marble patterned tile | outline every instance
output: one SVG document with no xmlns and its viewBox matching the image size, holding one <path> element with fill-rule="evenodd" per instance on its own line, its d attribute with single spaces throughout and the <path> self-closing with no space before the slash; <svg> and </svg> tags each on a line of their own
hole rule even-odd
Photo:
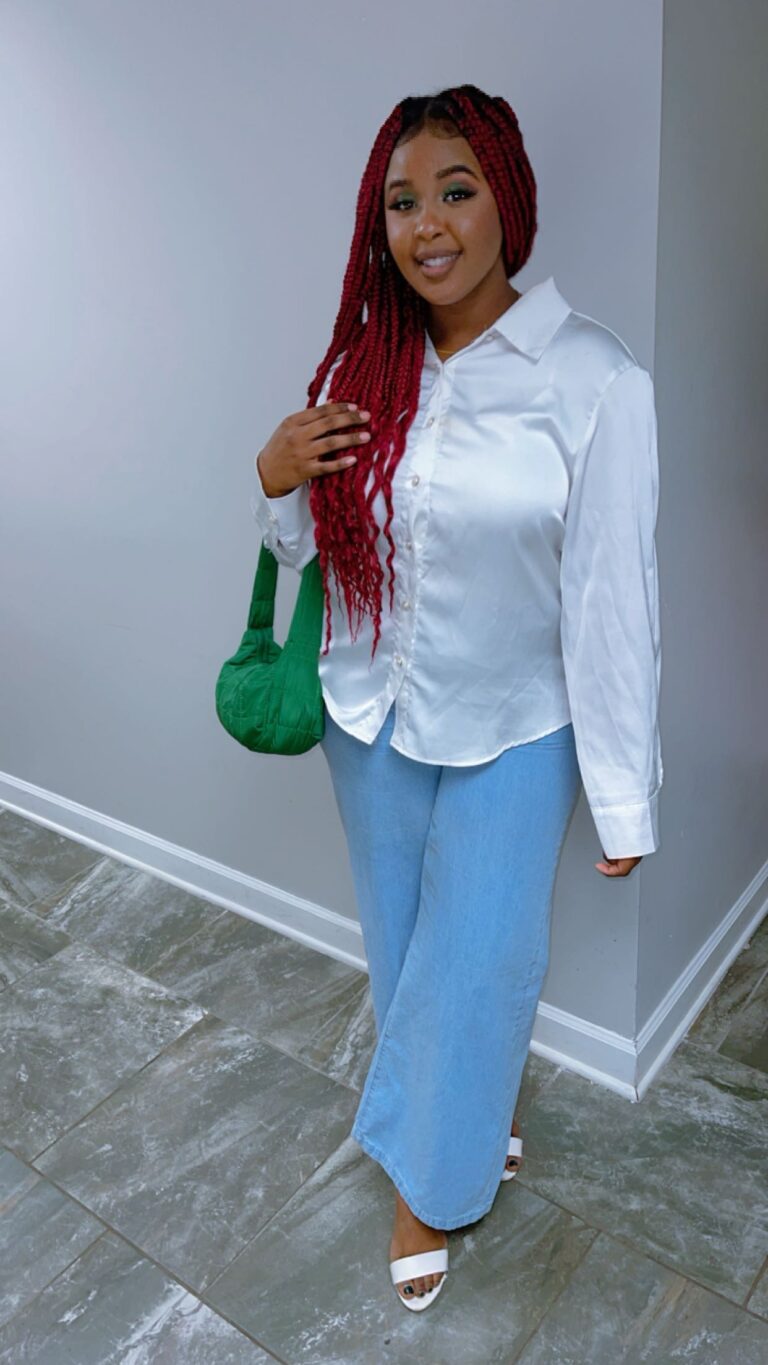
<svg viewBox="0 0 768 1365">
<path fill-rule="evenodd" d="M 691 1365 L 762 1365 L 768 1358 L 768 1325 L 714 1294 L 686 1280 L 653 1261 L 601 1234 L 594 1242 L 562 1294 L 520 1356 L 515 1358 L 518 1365 L 657 1365 L 679 1361 Z"/>
<path fill-rule="evenodd" d="M 103 1233 L 104 1225 L 8 1151 L 0 1150 L 0 1325 L 5 1323 Z"/>
<path fill-rule="evenodd" d="M 53 926 L 44 924 L 32 911 L 0 898 L 0 991 L 4 988 L 67 946 L 70 941 L 69 935 Z"/>
<path fill-rule="evenodd" d="M 0 894 L 19 905 L 26 905 L 50 893 L 90 867 L 102 856 L 99 852 L 7 809 L 1 809 L 0 814 Z"/>
<path fill-rule="evenodd" d="M 747 1301 L 746 1305 L 750 1311 L 768 1320 L 768 1258 L 765 1267 Z"/>
<path fill-rule="evenodd" d="M 32 1159 L 127 1078 L 202 1017 L 204 1010 L 145 977 L 102 957 L 85 944 L 71 944 L 0 993 L 0 1140 L 22 1157 Z"/>
<path fill-rule="evenodd" d="M 683 1042 L 661 1071 L 641 1102 L 632 1105 L 616 1094 L 565 1070 L 535 1096 L 527 1115 L 525 1160 L 517 1180 L 593 1224 L 728 1298 L 742 1304 L 764 1257 L 768 1240 L 768 1172 L 765 1161 L 765 1135 L 768 1116 L 768 1078 L 711 1050 Z"/>
<path fill-rule="evenodd" d="M 235 916 L 202 898 L 142 870 L 109 858 L 101 858 L 87 873 L 66 886 L 35 902 L 34 909 L 47 923 L 64 929 L 75 939 L 85 941 L 102 953 L 148 975 L 154 975 L 152 968 L 158 959 L 199 930 L 205 938 L 219 918 Z"/>
<path fill-rule="evenodd" d="M 153 977 L 201 1004 L 221 1018 L 271 1042 L 299 1060 L 350 1087 L 361 1090 L 375 1046 L 375 1028 L 367 974 L 245 917 L 228 912 L 211 926 L 170 951 L 153 965 Z"/>
<path fill-rule="evenodd" d="M 0 1331 L 0 1365 L 112 1365 L 274 1365 L 274 1358 L 111 1232 L 107 1232 Z"/>
<path fill-rule="evenodd" d="M 721 1054 L 768 1074 L 768 973 L 753 992 L 748 1001 L 738 1013 L 718 1049 Z"/>
<path fill-rule="evenodd" d="M 529 1050 L 523 1073 L 518 1103 L 516 1107 L 516 1114 L 522 1117 L 538 1093 L 547 1085 L 551 1084 L 565 1068 Z"/>
<path fill-rule="evenodd" d="M 35 1165 L 110 1225 L 197 1291 L 233 1259 L 349 1132 L 358 1102 L 357 1095 L 263 1042 L 209 1015 L 125 1084 L 39 1158 Z"/>
<path fill-rule="evenodd" d="M 768 972 L 768 915 L 738 955 L 718 986 L 714 994 L 689 1029 L 686 1038 L 693 1043 L 719 1048 L 742 1008 Z"/>
<path fill-rule="evenodd" d="M 440 1297 L 423 1315 L 411 1313 L 399 1302 L 389 1276 L 388 1257 L 394 1203 L 389 1179 L 349 1136 L 207 1291 L 204 1299 L 250 1333 L 282 1359 L 299 1365 L 434 1365 L 496 1365 L 513 1359 L 568 1281 L 597 1233 L 514 1182 L 502 1186 L 490 1213 L 467 1229 L 449 1233 L 449 1273 Z"/>
</svg>

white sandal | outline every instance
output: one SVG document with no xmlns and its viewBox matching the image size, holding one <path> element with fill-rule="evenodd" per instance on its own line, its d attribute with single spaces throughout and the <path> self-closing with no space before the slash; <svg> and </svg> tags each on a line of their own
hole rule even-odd
<svg viewBox="0 0 768 1365">
<path fill-rule="evenodd" d="M 438 1249 L 397 1258 L 390 1262 L 390 1271 L 393 1285 L 418 1277 L 443 1272 L 442 1277 L 438 1283 L 420 1297 L 414 1293 L 411 1299 L 407 1298 L 396 1289 L 397 1296 L 409 1311 L 422 1311 L 434 1301 L 445 1283 L 448 1270 L 448 1246 Z"/>
<path fill-rule="evenodd" d="M 523 1145 L 522 1138 L 510 1135 L 507 1153 L 507 1157 L 511 1156 L 522 1157 Z M 518 1173 L 519 1167 L 513 1170 L 507 1169 L 506 1164 L 500 1180 L 509 1180 L 515 1177 Z"/>
</svg>

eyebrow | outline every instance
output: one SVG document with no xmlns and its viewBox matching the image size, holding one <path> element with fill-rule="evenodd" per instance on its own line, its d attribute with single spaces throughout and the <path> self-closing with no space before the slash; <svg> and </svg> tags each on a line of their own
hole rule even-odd
<svg viewBox="0 0 768 1365">
<path fill-rule="evenodd" d="M 474 172 L 466 165 L 457 163 L 436 172 L 436 178 L 441 179 L 457 172 L 465 172 L 477 180 L 478 178 Z M 396 187 L 408 185 L 410 181 L 406 179 L 392 179 L 388 185 L 388 191 Z"/>
</svg>

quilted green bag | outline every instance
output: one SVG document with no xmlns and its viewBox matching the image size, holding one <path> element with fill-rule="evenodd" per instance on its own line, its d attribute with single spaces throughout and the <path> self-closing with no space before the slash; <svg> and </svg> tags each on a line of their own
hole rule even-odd
<svg viewBox="0 0 768 1365">
<path fill-rule="evenodd" d="M 275 642 L 273 632 L 278 562 L 265 543 L 261 545 L 246 630 L 237 653 L 225 661 L 219 673 L 215 690 L 216 712 L 221 723 L 231 736 L 251 751 L 287 755 L 304 754 L 322 739 L 325 725 L 324 704 L 318 666 L 324 610 L 324 592 L 318 554 L 301 571 L 300 586 L 286 642 L 282 648 Z"/>
</svg>

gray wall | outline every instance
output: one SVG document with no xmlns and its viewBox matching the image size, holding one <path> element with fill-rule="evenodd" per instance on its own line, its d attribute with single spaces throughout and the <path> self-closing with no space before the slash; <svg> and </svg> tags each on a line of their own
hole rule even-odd
<svg viewBox="0 0 768 1365">
<path fill-rule="evenodd" d="M 582 796 L 564 851 L 556 890 L 551 962 L 544 998 L 552 1008 L 628 1038 L 692 946 L 702 914 L 715 918 L 759 859 L 757 650 L 759 525 L 757 445 L 744 392 L 764 316 L 757 306 L 756 222 L 745 215 L 746 169 L 758 156 L 731 158 L 726 134 L 756 143 L 757 132 L 731 108 L 720 162 L 714 154 L 728 99 L 711 99 L 712 37 L 699 34 L 707 74 L 692 71 L 684 42 L 697 32 L 692 4 L 678 6 L 668 25 L 671 63 L 668 100 L 672 131 L 664 140 L 662 286 L 656 295 L 663 16 L 661 0 L 633 6 L 606 0 L 446 3 L 440 14 L 396 0 L 378 11 L 351 0 L 284 4 L 7 0 L 0 12 L 0 159 L 5 189 L 0 238 L 4 277 L 0 329 L 0 435 L 6 490 L 0 513 L 3 665 L 0 797 L 19 808 L 74 803 L 147 833 L 147 863 L 154 838 L 276 889 L 276 907 L 297 897 L 354 921 L 356 913 L 342 832 L 321 750 L 291 761 L 242 751 L 219 726 L 212 703 L 216 670 L 241 638 L 258 543 L 248 501 L 254 453 L 285 414 L 305 406 L 307 385 L 330 337 L 350 242 L 357 186 L 375 133 L 397 98 L 466 79 L 507 97 L 517 110 L 539 183 L 540 229 L 532 259 L 515 281 L 522 289 L 551 274 L 572 305 L 613 327 L 652 374 L 662 360 L 660 570 L 663 622 L 661 849 L 625 881 L 607 880 L 593 869 L 601 850 Z M 299 578 L 281 574 L 277 636 L 288 622 Z M 741 29 L 726 64 L 736 84 L 751 35 Z M 741 713 L 727 721 L 716 697 L 724 680 Z M 690 124 L 705 117 L 705 143 L 693 165 Z M 710 19 L 728 40 L 729 19 L 709 3 Z M 693 333 L 700 349 L 687 360 L 677 345 Z M 704 360 L 705 404 L 692 411 Z M 705 840 L 713 866 L 693 868 Z"/>
<path fill-rule="evenodd" d="M 662 603 L 664 752 L 663 849 L 643 867 L 637 1004 L 638 1024 L 642 1027 L 665 993 L 747 890 L 757 910 L 764 890 L 768 804 L 768 727 L 765 720 L 768 667 L 765 596 L 768 583 L 768 384 L 768 158 L 767 7 L 763 0 L 678 0 L 665 6 L 655 372 L 662 479 L 657 542 Z"/>
</svg>

